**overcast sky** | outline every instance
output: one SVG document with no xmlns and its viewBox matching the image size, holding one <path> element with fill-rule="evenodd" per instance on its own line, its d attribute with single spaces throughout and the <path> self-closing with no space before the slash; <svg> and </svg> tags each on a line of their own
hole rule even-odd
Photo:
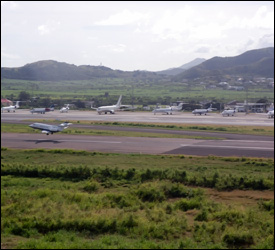
<svg viewBox="0 0 275 250">
<path fill-rule="evenodd" d="M 31 1 L 27 2 L 19 1 L 1 1 L 1 67 L 21 67 L 28 63 L 49 59 L 76 65 L 102 65 L 108 67 L 127 71 L 142 70 L 157 71 L 180 66 L 197 58 L 209 59 L 215 56 L 236 56 L 248 50 L 274 46 L 274 1 L 246 1 L 242 2 L 232 1 L 225 2 L 217 1 L 190 2 L 182 1 L 152 1 L 131 2 L 77 1 Z"/>
</svg>

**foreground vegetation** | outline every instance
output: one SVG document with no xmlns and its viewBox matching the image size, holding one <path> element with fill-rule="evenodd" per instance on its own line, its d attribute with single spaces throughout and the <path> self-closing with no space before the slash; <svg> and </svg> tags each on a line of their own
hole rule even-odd
<svg viewBox="0 0 275 250">
<path fill-rule="evenodd" d="M 203 157 L 159 155 L 128 155 L 69 150 L 47 150 L 43 149 L 29 150 L 13 150 L 2 147 L 1 155 L 1 248 L 36 249 L 55 249 L 59 248 L 74 249 L 86 248 L 133 249 L 175 249 L 214 248 L 224 249 L 241 248 L 274 249 L 274 159 L 223 157 Z M 240 195 L 241 201 L 233 199 L 229 203 L 222 199 L 215 199 L 211 193 L 221 194 L 229 191 L 238 192 L 246 189 L 247 199 Z M 254 192 L 261 192 L 262 199 L 258 200 L 253 198 Z"/>
</svg>

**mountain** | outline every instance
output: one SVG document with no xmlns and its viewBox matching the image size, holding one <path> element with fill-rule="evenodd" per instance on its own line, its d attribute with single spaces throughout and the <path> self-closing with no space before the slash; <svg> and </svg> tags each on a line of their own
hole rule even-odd
<svg viewBox="0 0 275 250">
<path fill-rule="evenodd" d="M 214 57 L 210 59 L 175 76 L 174 76 L 173 80 L 180 81 L 184 79 L 190 79 L 206 77 L 212 76 L 233 75 L 251 76 L 274 77 L 274 47 L 270 47 L 268 48 L 260 49 L 248 51 L 240 55 L 233 57 Z"/>
<path fill-rule="evenodd" d="M 188 63 L 185 64 L 179 67 L 179 68 L 187 70 L 202 63 L 203 62 L 207 60 L 203 58 L 197 58 L 193 60 Z"/>
<path fill-rule="evenodd" d="M 173 76 L 181 73 L 188 69 L 198 65 L 203 62 L 207 60 L 202 58 L 201 58 L 197 58 L 193 60 L 192 61 L 181 66 L 180 67 L 172 68 L 169 69 L 156 72 L 157 74 L 161 74 Z"/>
<path fill-rule="evenodd" d="M 52 60 L 44 60 L 42 61 L 34 62 L 21 67 L 15 68 L 9 68 L 1 67 L 1 78 L 12 79 L 30 80 L 43 81 L 50 81 L 73 80 L 88 80 L 93 78 L 108 77 L 116 78 L 117 77 L 128 78 L 126 77 L 145 78 L 159 78 L 156 73 L 150 72 L 136 71 L 130 72 L 118 70 L 113 70 L 110 68 L 102 66 L 95 66 L 85 65 L 77 66 L 72 64 L 68 64 L 63 62 L 59 62 Z"/>
</svg>

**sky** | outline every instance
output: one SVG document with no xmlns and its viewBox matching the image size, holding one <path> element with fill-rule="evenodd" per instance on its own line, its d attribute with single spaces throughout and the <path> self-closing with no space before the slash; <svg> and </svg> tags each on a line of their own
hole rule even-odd
<svg viewBox="0 0 275 250">
<path fill-rule="evenodd" d="M 238 55 L 250 50 L 268 47 L 274 47 L 274 1 L 151 1 L 20 1 L 1 1 L 1 67 L 20 67 L 27 64 L 43 60 L 54 60 L 76 65 L 85 65 L 104 66 L 125 71 L 143 70 L 158 71 L 181 66 L 197 58 L 209 59 L 215 56 L 225 57 Z"/>
</svg>

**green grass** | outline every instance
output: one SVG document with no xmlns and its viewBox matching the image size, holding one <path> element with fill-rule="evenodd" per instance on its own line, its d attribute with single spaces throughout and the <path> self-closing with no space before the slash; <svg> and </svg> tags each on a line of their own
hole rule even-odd
<svg viewBox="0 0 275 250">
<path fill-rule="evenodd" d="M 185 138 L 208 139 L 222 139 L 217 133 L 228 133 L 242 134 L 261 135 L 274 136 L 274 126 L 252 126 L 218 125 L 214 125 L 208 126 L 204 125 L 184 124 L 177 125 L 169 123 L 162 123 L 158 124 L 152 123 L 117 122 L 83 121 L 70 120 L 69 122 L 74 123 L 71 127 L 63 132 L 73 134 L 90 134 L 122 136 L 137 136 L 154 137 Z M 170 135 L 163 133 L 163 134 L 136 132 L 132 132 L 122 131 L 124 132 L 103 130 L 101 131 L 97 130 L 87 129 L 74 128 L 74 124 L 85 125 L 92 125 L 113 126 L 122 127 L 162 129 L 170 130 L 197 131 L 214 132 L 218 135 L 214 137 L 186 136 L 187 135 Z M 32 129 L 26 125 L 3 123 L 1 125 L 1 132 L 28 133 L 40 133 Z M 61 121 L 40 119 L 31 119 L 30 122 L 38 122 L 54 124 L 60 124 Z"/>
<path fill-rule="evenodd" d="M 183 135 L 169 134 L 161 133 L 137 132 L 123 131 L 103 130 L 80 128 L 73 128 L 73 124 L 70 128 L 66 129 L 59 133 L 77 135 L 103 136 L 114 136 L 135 137 L 139 137 L 162 138 L 182 138 L 212 140 L 216 140 L 223 139 L 222 137 L 216 136 L 203 136 L 187 135 Z M 31 128 L 27 125 L 19 124 L 14 124 L 2 123 L 1 126 L 1 133 L 41 133 L 41 131 L 39 130 L 35 130 Z M 60 120 L 59 123 L 57 124 L 60 124 Z"/>
<path fill-rule="evenodd" d="M 107 249 L 176 249 L 217 248 L 222 249 L 243 248 L 274 249 L 274 200 L 252 201 L 248 204 L 232 202 L 229 206 L 221 201 L 212 201 L 205 187 L 226 190 L 238 189 L 273 190 L 274 182 L 274 159 L 241 158 L 231 157 L 201 157 L 109 154 L 93 152 L 69 150 L 13 150 L 2 147 L 1 154 L 1 248 L 38 249 Z"/>
<path fill-rule="evenodd" d="M 274 100 L 274 93 L 267 88 L 251 87 L 248 92 L 244 91 L 231 91 L 218 89 L 206 90 L 203 86 L 199 86 L 195 83 L 188 86 L 179 82 L 172 82 L 168 81 L 162 82 L 148 79 L 144 80 L 138 80 L 134 78 L 125 79 L 115 78 L 106 78 L 96 79 L 78 81 L 65 81 L 55 82 L 33 81 L 10 79 L 1 79 L 1 94 L 4 96 L 17 95 L 22 91 L 26 91 L 30 93 L 34 96 L 46 97 L 50 97 L 53 99 L 80 99 L 91 100 L 93 97 L 104 96 L 106 92 L 111 96 L 116 96 L 123 95 L 123 104 L 131 103 L 131 95 L 134 94 L 134 104 L 144 104 L 149 103 L 154 104 L 160 102 L 166 102 L 165 105 L 176 100 L 196 100 L 198 101 L 210 99 L 225 103 L 234 100 L 246 100 L 248 95 L 250 100 L 254 100 L 256 101 L 263 98 L 271 101 Z"/>
</svg>

